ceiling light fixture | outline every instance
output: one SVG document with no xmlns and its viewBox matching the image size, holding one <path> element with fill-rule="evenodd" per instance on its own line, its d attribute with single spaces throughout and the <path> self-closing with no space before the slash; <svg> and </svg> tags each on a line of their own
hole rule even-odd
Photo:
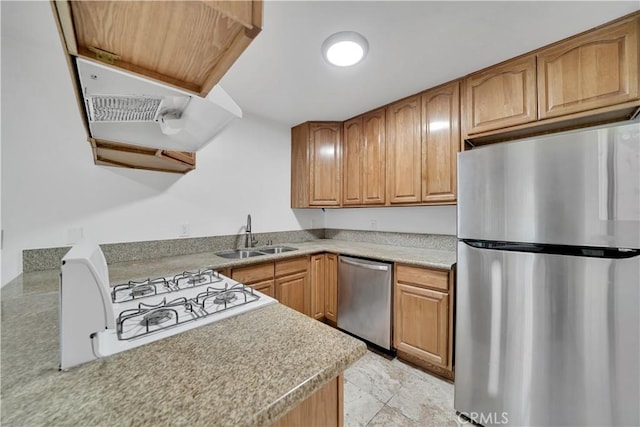
<svg viewBox="0 0 640 427">
<path fill-rule="evenodd" d="M 368 51 L 368 43 L 365 37 L 356 32 L 350 31 L 342 31 L 334 34 L 328 37 L 322 45 L 322 50 L 323 58 L 330 64 L 341 67 L 346 67 L 354 65 L 361 61 L 366 55 Z"/>
</svg>

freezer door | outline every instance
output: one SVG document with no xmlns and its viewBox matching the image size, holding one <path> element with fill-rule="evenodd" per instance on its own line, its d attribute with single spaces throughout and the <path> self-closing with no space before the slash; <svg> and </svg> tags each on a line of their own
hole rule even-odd
<svg viewBox="0 0 640 427">
<path fill-rule="evenodd" d="M 458 154 L 458 237 L 464 239 L 628 248 L 640 248 L 640 123 L 636 123 L 543 137 L 483 147 Z"/>
<path fill-rule="evenodd" d="M 605 426 L 640 425 L 639 403 L 640 363 L 640 331 L 639 298 L 640 256 L 623 259 L 613 259 L 527 253 L 473 248 L 459 241 L 457 296 L 455 409 L 465 414 L 473 414 L 476 421 L 484 425 Z"/>
</svg>

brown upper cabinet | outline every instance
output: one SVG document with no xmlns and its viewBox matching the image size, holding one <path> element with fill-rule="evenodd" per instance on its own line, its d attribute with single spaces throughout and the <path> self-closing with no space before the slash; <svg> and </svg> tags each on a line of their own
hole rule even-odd
<svg viewBox="0 0 640 427">
<path fill-rule="evenodd" d="M 463 113 L 463 138 L 475 145 L 501 141 L 633 118 L 640 105 L 639 61 L 640 11 L 628 16 L 514 59 L 473 74 L 465 79 L 462 107 Z"/>
<path fill-rule="evenodd" d="M 421 202 L 421 135 L 420 128 L 421 120 L 419 96 L 414 96 L 394 103 L 388 106 L 386 115 L 387 135 L 387 192 L 390 204 L 408 204 Z"/>
<path fill-rule="evenodd" d="M 292 160 L 291 187 L 291 208 L 319 207 L 336 207 L 341 205 L 341 158 L 342 122 L 307 122 L 292 128 Z"/>
<path fill-rule="evenodd" d="M 422 202 L 433 203 L 456 202 L 456 175 L 457 155 L 460 145 L 460 130 L 459 121 L 460 111 L 459 82 L 456 81 L 425 92 L 421 96 L 422 128 Z"/>
<path fill-rule="evenodd" d="M 639 18 L 632 18 L 582 35 L 557 44 L 538 53 L 539 117 L 543 119 L 589 110 L 638 99 L 638 34 Z"/>
<path fill-rule="evenodd" d="M 466 136 L 483 132 L 531 122 L 537 120 L 536 73 L 536 59 L 534 54 L 514 60 L 492 67 L 470 76 L 465 79 L 464 104 L 466 126 L 465 131 Z"/>
<path fill-rule="evenodd" d="M 342 169 L 343 183 L 343 205 L 381 205 L 385 203 L 386 149 L 385 109 L 380 109 L 344 122 L 343 161 Z"/>
<path fill-rule="evenodd" d="M 341 170 L 336 166 L 340 160 L 339 123 L 330 122 L 334 130 L 321 135 L 312 135 L 308 123 L 292 129 L 292 207 L 385 206 L 451 204 L 456 202 L 456 171 L 457 152 L 465 148 L 463 141 L 473 146 L 633 118 L 640 108 L 640 11 L 605 25 L 504 62 L 396 102 L 343 123 L 344 157 Z M 320 160 L 316 159 L 323 147 L 332 155 Z"/>
<path fill-rule="evenodd" d="M 362 117 L 358 117 L 344 122 L 343 133 L 343 163 L 342 167 L 343 175 L 343 205 L 358 205 L 363 204 L 363 199 L 362 195 L 363 187 L 362 177 L 363 168 L 362 149 L 363 143 L 362 132 L 363 122 Z"/>
<path fill-rule="evenodd" d="M 54 4 L 68 53 L 74 56 L 105 62 L 116 68 L 180 88 L 204 97 L 222 77 L 262 29 L 262 1 L 176 1 L 166 2 L 144 1 L 73 1 L 55 0 Z"/>
</svg>

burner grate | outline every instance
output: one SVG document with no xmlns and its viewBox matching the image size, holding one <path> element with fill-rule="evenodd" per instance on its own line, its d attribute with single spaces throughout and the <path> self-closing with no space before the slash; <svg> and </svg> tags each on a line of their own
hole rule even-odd
<svg viewBox="0 0 640 427">
<path fill-rule="evenodd" d="M 141 281 L 130 281 L 124 284 L 120 284 L 113 287 L 111 292 L 112 302 L 120 302 L 127 301 L 168 292 L 171 290 L 171 286 L 168 280 L 164 278 L 150 279 L 151 278 Z"/>
<path fill-rule="evenodd" d="M 256 301 L 260 298 L 251 288 L 239 283 L 229 286 L 225 281 L 224 286 L 209 287 L 192 298 L 181 297 L 168 302 L 165 297 L 156 304 L 151 304 L 140 302 L 137 307 L 121 311 L 117 319 L 117 332 L 119 340 L 128 340 L 154 333 L 189 322 Z"/>
<path fill-rule="evenodd" d="M 173 277 L 173 281 L 178 289 L 181 289 L 203 285 L 207 285 L 223 281 L 218 272 L 212 269 L 206 269 L 204 270 L 200 270 L 196 272 L 190 272 L 186 271 Z"/>
</svg>

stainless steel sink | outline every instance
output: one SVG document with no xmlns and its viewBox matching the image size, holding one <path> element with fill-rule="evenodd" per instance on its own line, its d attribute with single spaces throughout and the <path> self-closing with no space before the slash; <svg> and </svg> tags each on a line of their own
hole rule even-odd
<svg viewBox="0 0 640 427">
<path fill-rule="evenodd" d="M 233 250 L 235 251 L 230 251 L 218 253 L 216 255 L 224 258 L 233 259 L 247 258 L 251 257 L 260 256 L 264 255 L 264 253 L 254 250 Z"/>
<path fill-rule="evenodd" d="M 265 254 L 278 254 L 298 250 L 295 248 L 288 247 L 282 246 L 273 246 L 275 247 L 270 247 L 259 249 L 259 251 Z"/>
</svg>

